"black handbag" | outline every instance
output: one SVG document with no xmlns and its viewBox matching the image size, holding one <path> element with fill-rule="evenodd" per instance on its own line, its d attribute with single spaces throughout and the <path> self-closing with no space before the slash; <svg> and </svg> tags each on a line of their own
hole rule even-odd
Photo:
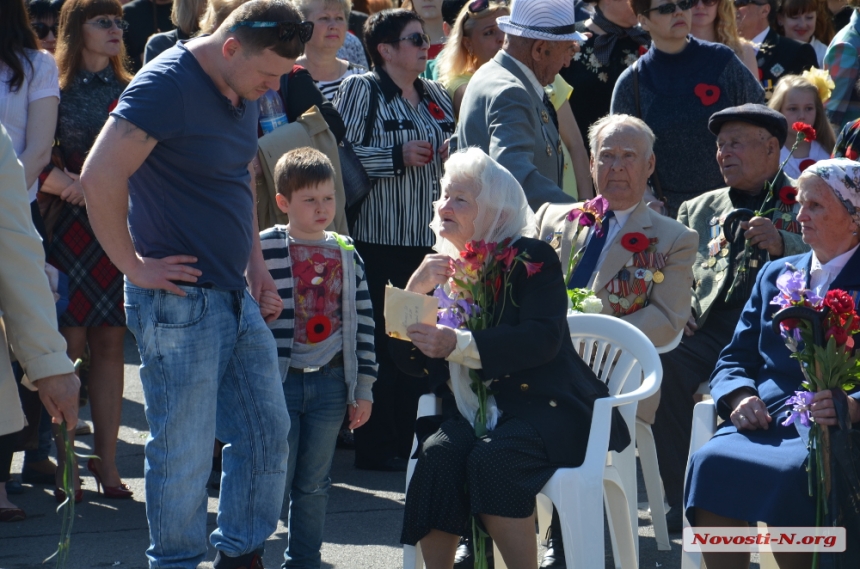
<svg viewBox="0 0 860 569">
<path fill-rule="evenodd" d="M 342 178 L 346 201 L 346 214 L 349 231 L 352 232 L 362 204 L 369 194 L 373 186 L 372 182 L 350 142 L 346 138 L 338 146 Z M 378 110 L 380 94 L 376 79 L 370 76 L 371 91 L 369 112 L 365 122 L 365 132 L 361 143 L 364 147 L 369 145 Z"/>
</svg>

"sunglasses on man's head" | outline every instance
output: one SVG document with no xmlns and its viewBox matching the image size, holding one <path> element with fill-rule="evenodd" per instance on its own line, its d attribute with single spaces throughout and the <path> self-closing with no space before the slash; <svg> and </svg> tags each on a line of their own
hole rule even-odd
<svg viewBox="0 0 860 569">
<path fill-rule="evenodd" d="M 753 4 L 759 6 L 763 6 L 769 3 L 767 1 L 763 2 L 756 2 L 752 0 L 734 0 L 734 7 L 739 8 L 744 7 Z"/>
<path fill-rule="evenodd" d="M 47 24 L 40 22 L 32 22 L 31 26 L 40 40 L 45 39 L 49 33 L 53 33 L 54 37 L 58 37 L 58 24 L 54 24 L 53 26 L 48 26 Z"/>
<path fill-rule="evenodd" d="M 86 24 L 93 25 L 101 29 L 107 30 L 111 29 L 115 24 L 118 29 L 123 31 L 127 30 L 129 26 L 128 22 L 119 18 L 110 19 L 108 18 L 100 18 L 92 22 L 85 22 Z"/>
<path fill-rule="evenodd" d="M 408 40 L 416 47 L 421 47 L 425 44 L 429 46 L 431 43 L 430 37 L 425 33 L 414 32 L 415 33 L 384 43 L 398 43 L 402 41 Z"/>
<path fill-rule="evenodd" d="M 233 32 L 239 27 L 264 28 L 277 28 L 279 41 L 291 41 L 297 34 L 301 43 L 305 44 L 311 39 L 314 27 L 314 23 L 309 21 L 298 22 L 277 22 L 255 21 L 243 21 L 232 26 L 228 31 Z"/>
<path fill-rule="evenodd" d="M 689 10 L 693 7 L 695 0 L 680 0 L 676 3 L 668 2 L 659 6 L 644 11 L 643 14 L 649 12 L 656 11 L 660 14 L 666 15 L 674 13 L 676 10 L 685 11 Z"/>
</svg>

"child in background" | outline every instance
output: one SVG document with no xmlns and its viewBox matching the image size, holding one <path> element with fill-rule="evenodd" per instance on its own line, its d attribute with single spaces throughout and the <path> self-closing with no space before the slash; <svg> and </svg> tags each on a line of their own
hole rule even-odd
<svg viewBox="0 0 860 569">
<path fill-rule="evenodd" d="M 277 343 L 279 363 L 291 425 L 288 438 L 290 448 L 285 496 L 290 500 L 289 531 L 284 567 L 320 568 L 320 554 L 332 464 L 337 436 L 344 416 L 344 406 L 348 405 L 351 430 L 363 426 L 371 415 L 372 386 L 377 374 L 374 346 L 374 324 L 363 262 L 349 238 L 325 230 L 335 216 L 334 168 L 328 158 L 316 149 L 305 147 L 288 152 L 277 163 L 274 174 L 277 191 L 277 206 L 290 217 L 288 226 L 278 225 L 261 233 L 261 243 L 265 261 L 278 289 L 278 295 L 268 291 L 260 300 L 263 314 L 275 311 L 282 302 L 284 307 L 278 319 L 269 323 Z"/>
<path fill-rule="evenodd" d="M 784 167 L 784 173 L 796 180 L 805 169 L 820 160 L 829 158 L 835 143 L 835 136 L 825 114 L 822 101 L 829 97 L 830 89 L 826 83 L 826 73 L 819 70 L 812 70 L 800 75 L 786 75 L 778 81 L 768 105 L 785 116 L 789 126 L 796 122 L 801 122 L 813 126 L 817 133 L 816 140 L 811 142 L 801 141 Z M 796 131 L 790 130 L 784 146 L 780 153 L 780 164 L 787 159 L 796 139 Z"/>
</svg>

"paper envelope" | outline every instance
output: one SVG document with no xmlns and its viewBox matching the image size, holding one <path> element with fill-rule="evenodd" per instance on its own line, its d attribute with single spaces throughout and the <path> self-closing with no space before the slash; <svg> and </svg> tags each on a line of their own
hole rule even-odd
<svg viewBox="0 0 860 569">
<path fill-rule="evenodd" d="M 385 291 L 384 315 L 387 335 L 398 339 L 409 340 L 406 330 L 410 325 L 417 323 L 424 323 L 432 326 L 436 324 L 438 303 L 435 297 L 420 294 L 402 290 L 388 284 Z"/>
</svg>

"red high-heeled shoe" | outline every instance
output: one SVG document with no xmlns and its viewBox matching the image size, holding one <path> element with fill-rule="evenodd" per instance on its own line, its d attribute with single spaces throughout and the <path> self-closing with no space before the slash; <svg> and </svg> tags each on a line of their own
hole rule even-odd
<svg viewBox="0 0 860 569">
<path fill-rule="evenodd" d="M 133 493 L 127 484 L 121 483 L 117 486 L 109 487 L 103 484 L 100 473 L 96 469 L 94 459 L 88 459 L 87 468 L 94 477 L 96 482 L 99 493 L 103 492 L 106 498 L 115 499 L 127 499 L 132 497 Z"/>
<path fill-rule="evenodd" d="M 66 501 L 66 495 L 64 491 L 58 488 L 54 490 L 54 496 L 58 504 Z M 78 504 L 83 501 L 83 489 L 79 489 L 75 491 L 74 498 L 75 503 Z"/>
</svg>

